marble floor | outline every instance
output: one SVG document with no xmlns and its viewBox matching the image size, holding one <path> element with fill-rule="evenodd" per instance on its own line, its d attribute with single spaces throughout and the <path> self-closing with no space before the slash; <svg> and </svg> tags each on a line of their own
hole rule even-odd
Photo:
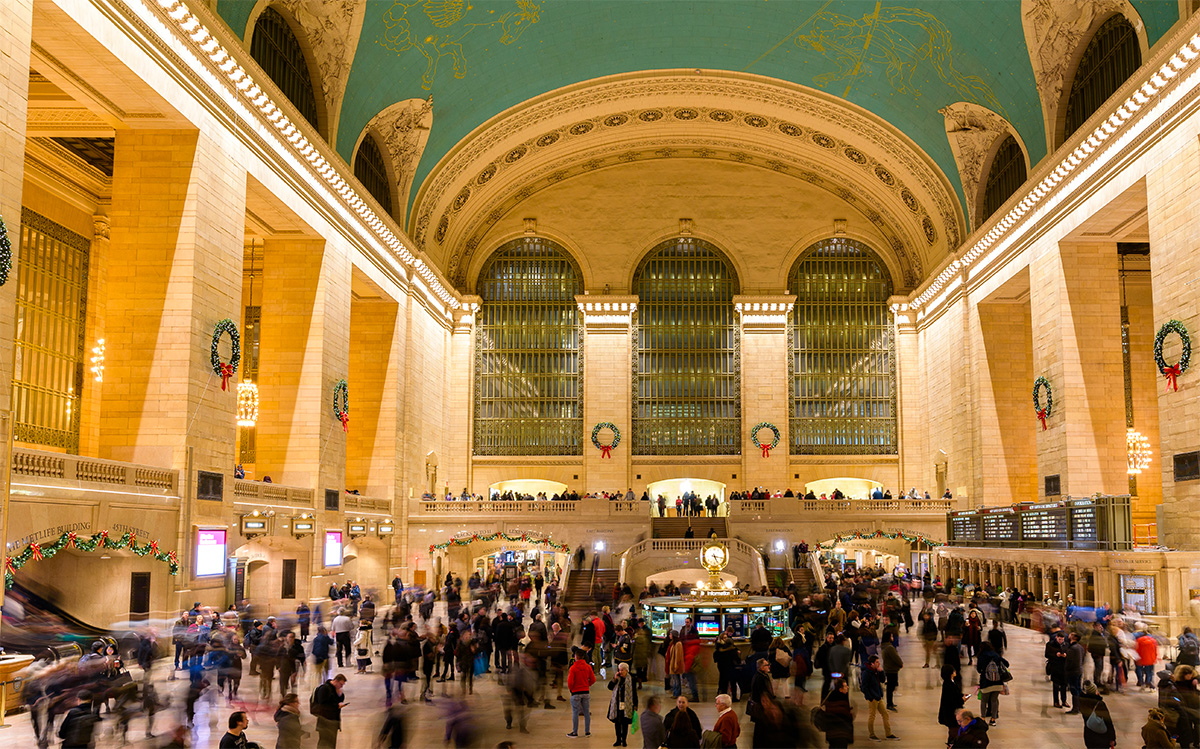
<svg viewBox="0 0 1200 749">
<path fill-rule="evenodd" d="M 1051 691 L 1043 670 L 1043 636 L 1010 625 L 1008 658 L 1015 678 L 1010 684 L 1010 695 L 1001 698 L 999 724 L 989 731 L 992 747 L 1082 747 L 1083 719 L 1051 707 Z M 466 698 L 471 723 L 476 731 L 478 747 L 495 747 L 506 740 L 516 747 L 610 747 L 615 739 L 613 725 L 606 719 L 608 692 L 601 682 L 593 687 L 592 736 L 570 739 L 571 714 L 569 703 L 555 702 L 557 710 L 533 709 L 528 718 L 529 735 L 505 727 L 500 687 L 492 674 L 476 678 L 474 695 Z M 899 712 L 892 714 L 892 730 L 902 740 L 883 742 L 890 747 L 944 747 L 945 731 L 937 722 L 940 687 L 937 669 L 922 669 L 924 652 L 915 629 L 902 637 L 900 652 L 905 662 L 896 699 Z M 358 675 L 348 667 L 347 699 L 339 748 L 372 747 L 385 713 L 383 682 L 379 674 Z M 443 744 L 447 714 L 454 704 L 458 683 L 435 684 L 438 696 L 432 705 L 412 704 L 408 707 L 409 747 L 437 747 Z M 1148 709 L 1156 704 L 1156 694 L 1136 691 L 1105 697 L 1117 726 L 1118 746 L 1141 746 L 1140 730 Z M 158 715 L 155 728 L 160 739 L 144 740 L 145 718 L 136 718 L 129 728 L 130 746 L 159 747 L 165 734 L 179 722 L 186 680 L 163 681 L 161 691 L 172 696 L 172 709 Z M 204 699 L 197 707 L 196 727 L 191 739 L 192 747 L 217 747 L 232 707 Z M 276 746 L 277 733 L 272 720 L 275 702 L 258 710 L 252 705 L 248 738 L 266 748 Z M 0 747 L 36 747 L 29 716 L 23 714 L 8 716 L 11 727 L 0 731 Z M 716 717 L 713 687 L 702 690 L 697 712 L 704 727 L 710 729 Z M 857 708 L 855 745 L 867 745 L 866 705 L 859 693 L 851 692 Z M 306 748 L 317 745 L 311 718 L 307 713 L 307 692 L 301 697 L 304 722 L 311 735 L 300 745 Z M 753 723 L 743 717 L 740 747 L 752 746 Z M 105 720 L 97 747 L 119 746 Z M 243 681 L 243 693 L 251 696 L 257 686 L 248 678 Z M 642 747 L 641 733 L 630 735 L 629 746 Z M 974 684 L 974 669 L 966 669 L 966 684 Z M 819 691 L 819 679 L 811 679 L 817 689 L 806 696 L 812 700 Z M 663 712 L 672 707 L 668 693 Z M 978 710 L 978 699 L 967 702 Z M 734 707 L 742 713 L 744 702 Z M 442 698 L 442 686 L 450 697 Z"/>
</svg>

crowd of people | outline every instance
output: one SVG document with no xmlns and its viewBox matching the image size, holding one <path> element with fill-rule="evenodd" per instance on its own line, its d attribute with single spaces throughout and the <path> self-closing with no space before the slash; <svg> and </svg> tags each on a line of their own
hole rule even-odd
<svg viewBox="0 0 1200 749">
<path fill-rule="evenodd" d="M 788 599 L 787 639 L 762 620 L 752 622 L 744 644 L 727 628 L 713 642 L 713 661 L 718 674 L 715 721 L 706 726 L 696 711 L 701 636 L 692 620 L 655 638 L 639 601 L 648 596 L 686 594 L 684 586 L 613 587 L 611 604 L 572 614 L 559 602 L 554 569 L 535 570 L 508 580 L 494 573 L 447 576 L 436 589 L 407 589 L 397 577 L 388 604 L 349 581 L 330 587 L 328 600 L 267 616 L 245 601 L 220 612 L 197 605 L 179 615 L 165 649 L 152 629 L 145 629 L 134 647 L 100 640 L 81 659 L 44 660 L 22 685 L 39 746 L 90 747 L 100 732 L 123 744 L 134 724 L 151 738 L 165 710 L 171 717 L 158 747 L 193 746 L 198 704 L 229 710 L 220 747 L 250 747 L 251 725 L 269 716 L 278 728 L 277 747 L 337 747 L 349 670 L 381 681 L 385 714 L 378 737 L 381 746 L 405 747 L 416 706 L 441 705 L 445 742 L 470 747 L 481 741 L 478 714 L 470 704 L 479 680 L 494 681 L 501 693 L 498 707 L 508 728 L 527 733 L 533 714 L 544 723 L 558 707 L 570 708 L 568 737 L 591 735 L 593 718 L 603 716 L 613 726 L 614 746 L 624 746 L 636 734 L 645 746 L 847 747 L 864 726 L 850 697 L 855 690 L 865 702 L 868 740 L 899 740 L 899 673 L 919 666 L 899 655 L 902 636 L 921 644 L 923 668 L 936 669 L 940 686 L 936 721 L 944 727 L 947 748 L 987 746 L 989 729 L 999 722 L 1014 671 L 1044 672 L 1046 704 L 1080 717 L 1083 746 L 1114 747 L 1117 731 L 1106 701 L 1133 689 L 1158 693 L 1140 737 L 1148 747 L 1200 746 L 1200 640 L 1189 629 L 1169 644 L 1133 613 L 1076 606 L 1072 600 L 1034 599 L 1025 591 L 889 573 L 879 568 L 840 573 L 830 566 L 809 595 L 798 595 L 793 583 L 765 591 Z M 1045 634 L 1044 664 L 1009 662 L 1006 624 L 1029 626 Z M 935 718 L 915 711 L 906 725 Z M 741 736 L 743 714 L 749 719 L 752 736 Z M 978 711 L 968 706 L 971 695 L 978 695 Z"/>
<path fill-rule="evenodd" d="M 472 494 L 465 487 L 458 495 L 448 491 L 441 497 L 431 494 L 424 495 L 425 500 L 466 501 L 573 501 L 596 498 L 610 501 L 653 502 L 648 489 L 639 496 L 632 489 L 600 492 L 581 495 L 573 490 L 549 493 L 542 491 L 534 493 L 492 490 L 486 495 Z M 676 508 L 676 516 L 691 515 L 695 516 L 704 515 L 716 516 L 718 507 L 726 501 L 717 495 L 710 495 L 700 499 L 695 492 L 687 491 L 672 499 L 660 494 L 652 499 L 660 517 L 667 517 L 671 507 Z M 799 497 L 808 500 L 837 500 L 854 499 L 835 487 L 832 491 L 817 493 L 812 490 L 796 492 L 789 488 L 772 491 L 761 486 L 746 490 L 730 492 L 728 500 L 762 500 Z M 915 486 L 906 492 L 898 489 L 894 496 L 891 490 L 876 486 L 864 499 L 933 499 L 929 491 L 918 491 Z M 940 497 L 952 500 L 952 494 L 948 488 Z"/>
</svg>

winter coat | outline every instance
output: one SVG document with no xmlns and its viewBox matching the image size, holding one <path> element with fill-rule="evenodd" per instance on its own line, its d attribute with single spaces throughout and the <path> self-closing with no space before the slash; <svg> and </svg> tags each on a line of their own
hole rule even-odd
<svg viewBox="0 0 1200 749">
<path fill-rule="evenodd" d="M 632 676 L 628 674 L 623 677 L 617 676 L 608 683 L 608 687 L 612 692 L 610 699 L 607 716 L 610 721 L 615 723 L 622 715 L 628 721 L 632 721 L 638 706 L 636 683 Z"/>
<path fill-rule="evenodd" d="M 958 724 L 954 713 L 963 707 L 964 701 L 962 691 L 962 675 L 952 664 L 943 665 L 941 672 L 942 684 L 938 717 L 938 723 L 952 730 L 956 730 Z"/>
<path fill-rule="evenodd" d="M 1105 749 L 1116 740 L 1115 726 L 1103 698 L 1097 695 L 1082 694 L 1079 698 L 1079 711 L 1084 723 L 1084 746 L 1090 749 Z M 1092 731 L 1087 724 L 1088 718 L 1092 717 L 1093 713 L 1105 723 L 1105 730 L 1101 732 Z"/>
<path fill-rule="evenodd" d="M 987 735 L 988 727 L 987 723 L 979 718 L 973 718 L 967 726 L 959 728 L 957 736 L 952 745 L 953 749 L 968 749 L 976 747 L 988 747 L 989 739 Z"/>
</svg>

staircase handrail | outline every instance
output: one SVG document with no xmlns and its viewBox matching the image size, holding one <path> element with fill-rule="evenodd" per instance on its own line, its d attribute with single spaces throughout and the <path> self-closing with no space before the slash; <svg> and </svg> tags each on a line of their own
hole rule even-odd
<svg viewBox="0 0 1200 749">
<path fill-rule="evenodd" d="M 574 562 L 575 554 L 568 554 L 566 563 L 563 568 L 559 578 L 558 587 L 561 596 L 565 601 L 569 577 Z"/>
<path fill-rule="evenodd" d="M 820 586 L 821 590 L 824 591 L 825 579 L 824 572 L 820 562 L 819 552 L 814 549 L 810 549 L 806 561 L 813 575 L 814 580 L 814 584 Z"/>
<path fill-rule="evenodd" d="M 649 551 L 698 551 L 710 540 L 706 538 L 683 539 L 679 538 L 651 538 L 637 542 L 622 552 L 620 566 L 622 570 L 627 569 L 627 561 L 631 556 Z M 751 555 L 755 561 L 754 566 L 758 574 L 758 582 L 754 587 L 761 587 L 767 585 L 767 575 L 761 552 L 754 546 L 736 537 L 717 538 L 737 553 Z"/>
</svg>

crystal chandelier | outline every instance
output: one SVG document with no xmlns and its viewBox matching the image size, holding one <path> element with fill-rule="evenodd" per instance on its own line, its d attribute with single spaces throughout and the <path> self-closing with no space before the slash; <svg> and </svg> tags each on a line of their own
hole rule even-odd
<svg viewBox="0 0 1200 749">
<path fill-rule="evenodd" d="M 1127 441 L 1128 475 L 1138 475 L 1151 464 L 1152 456 L 1150 441 L 1144 435 L 1130 427 L 1127 432 Z"/>
<path fill-rule="evenodd" d="M 243 381 L 238 384 L 238 400 L 237 423 L 239 427 L 255 427 L 259 410 L 259 395 L 257 386 L 252 381 Z"/>
</svg>

